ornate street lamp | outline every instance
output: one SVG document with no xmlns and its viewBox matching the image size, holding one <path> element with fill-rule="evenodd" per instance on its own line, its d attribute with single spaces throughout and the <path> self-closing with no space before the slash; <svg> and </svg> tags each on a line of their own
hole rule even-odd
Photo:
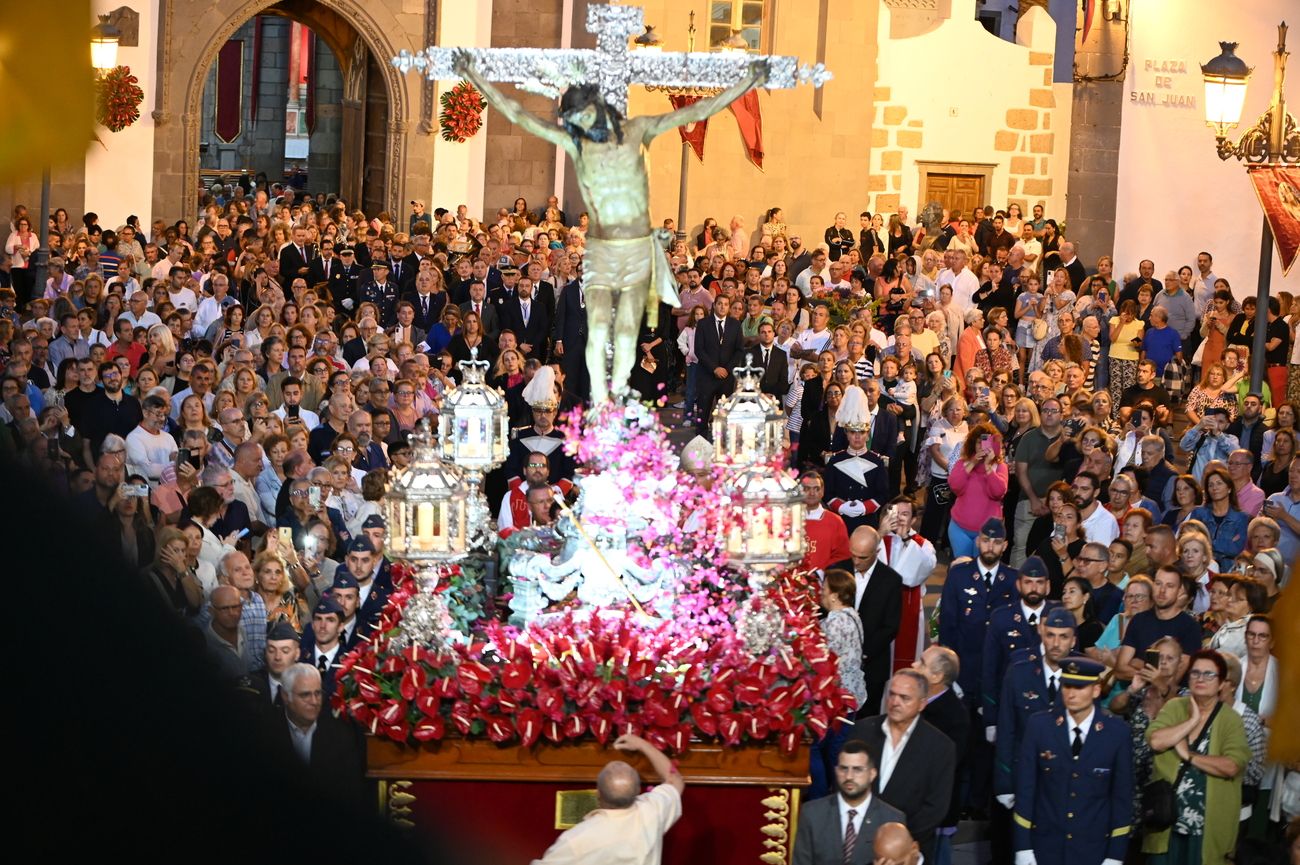
<svg viewBox="0 0 1300 865">
<path fill-rule="evenodd" d="M 99 21 L 92 29 L 91 48 L 91 60 L 92 66 L 98 74 L 102 74 L 117 67 L 117 55 L 121 33 L 109 20 L 109 15 L 98 15 Z"/>
<path fill-rule="evenodd" d="M 493 540 L 489 525 L 490 510 L 482 492 L 483 476 L 506 460 L 509 431 L 507 404 L 499 392 L 485 383 L 485 377 L 490 365 L 488 361 L 478 359 L 476 346 L 469 361 L 461 361 L 458 365 L 462 372 L 462 383 L 445 396 L 439 418 L 440 457 L 463 470 L 468 499 L 467 514 L 471 548 L 485 547 Z"/>
<path fill-rule="evenodd" d="M 712 418 L 712 433 L 716 460 L 729 460 L 733 465 L 748 466 L 772 462 L 787 453 L 789 440 L 785 414 L 778 400 L 761 391 L 761 381 L 764 370 L 747 361 L 745 366 L 733 368 L 737 388 L 733 394 L 719 401 Z"/>
<path fill-rule="evenodd" d="M 754 466 L 744 470 L 731 482 L 732 500 L 732 522 L 728 530 L 726 552 L 729 563 L 751 574 L 751 584 L 758 589 L 768 581 L 768 572 L 800 561 L 804 555 L 805 507 L 799 485 L 786 471 L 774 471 L 770 466 Z"/>
<path fill-rule="evenodd" d="M 1268 111 L 1234 143 L 1227 139 L 1227 132 L 1238 125 L 1244 105 L 1247 84 L 1252 69 L 1234 53 L 1237 43 L 1221 42 L 1221 54 L 1201 67 L 1205 84 L 1207 125 L 1216 129 L 1217 153 L 1222 160 L 1233 158 L 1253 166 L 1274 166 L 1300 163 L 1300 132 L 1294 119 L 1286 112 L 1284 94 L 1287 25 L 1283 21 L 1278 28 L 1278 45 L 1274 52 L 1274 90 Z M 1251 368 L 1251 391 L 1260 392 L 1266 371 L 1266 338 L 1272 266 L 1273 235 L 1266 215 L 1263 220 L 1255 329 Z"/>
<path fill-rule="evenodd" d="M 389 532 L 387 549 L 394 560 L 407 560 L 427 565 L 458 560 L 467 553 L 467 495 L 464 476 L 460 469 L 439 459 L 437 446 L 433 443 L 429 420 L 425 417 L 411 437 L 412 457 L 410 467 L 395 479 L 384 499 L 385 514 Z"/>
</svg>

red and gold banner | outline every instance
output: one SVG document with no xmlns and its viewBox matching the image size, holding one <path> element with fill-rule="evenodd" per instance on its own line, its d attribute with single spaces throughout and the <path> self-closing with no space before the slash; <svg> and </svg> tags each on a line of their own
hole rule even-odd
<svg viewBox="0 0 1300 865">
<path fill-rule="evenodd" d="M 227 144 L 236 140 L 242 132 L 243 62 L 243 40 L 229 40 L 221 48 L 218 55 L 215 94 L 215 120 L 214 131 L 220 141 Z"/>
<path fill-rule="evenodd" d="M 707 120 L 682 126 L 678 128 L 682 141 L 690 145 L 698 159 L 702 162 L 704 157 L 704 144 L 707 131 Z M 686 95 L 669 95 L 669 99 L 673 109 L 677 110 L 698 101 L 702 97 Z"/>
<path fill-rule="evenodd" d="M 1273 234 L 1283 275 L 1287 274 L 1295 260 L 1300 249 L 1300 167 L 1260 166 L 1251 168 L 1249 172 L 1262 208 Z"/>
<path fill-rule="evenodd" d="M 736 118 L 745 146 L 747 155 L 754 164 L 761 169 L 763 164 L 762 123 L 758 94 L 756 90 L 751 89 L 729 106 Z"/>
</svg>

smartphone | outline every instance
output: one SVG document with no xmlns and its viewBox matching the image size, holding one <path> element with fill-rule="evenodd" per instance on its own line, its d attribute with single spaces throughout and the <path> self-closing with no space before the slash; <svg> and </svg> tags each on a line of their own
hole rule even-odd
<svg viewBox="0 0 1300 865">
<path fill-rule="evenodd" d="M 281 547 L 287 549 L 293 547 L 293 532 L 291 527 L 280 527 L 278 530 L 278 542 Z"/>
<path fill-rule="evenodd" d="M 981 385 L 979 388 L 979 397 L 980 401 L 987 403 L 990 398 L 991 390 L 989 386 L 985 385 Z"/>
<path fill-rule="evenodd" d="M 943 377 L 947 379 L 952 379 L 952 371 L 949 369 L 945 369 L 943 372 Z"/>
<path fill-rule="evenodd" d="M 178 448 L 175 463 L 177 469 L 182 464 L 190 462 L 190 449 L 186 448 Z"/>
<path fill-rule="evenodd" d="M 1160 655 L 1158 650 L 1147 650 L 1144 654 L 1144 662 L 1146 666 L 1158 668 L 1160 664 Z"/>
<path fill-rule="evenodd" d="M 242 539 L 248 535 L 250 531 L 248 528 L 241 529 L 236 535 L 236 540 Z"/>
<path fill-rule="evenodd" d="M 134 484 L 124 483 L 119 486 L 119 496 L 126 498 L 126 497 L 147 498 L 149 495 L 149 488 L 147 484 Z"/>
<path fill-rule="evenodd" d="M 309 504 L 313 510 L 319 509 L 321 502 L 321 488 L 315 485 L 309 486 L 308 494 Z"/>
<path fill-rule="evenodd" d="M 60 449 L 57 437 L 52 437 L 47 439 L 47 458 L 51 460 L 57 460 L 61 458 Z"/>
<path fill-rule="evenodd" d="M 1055 524 L 1052 533 L 1053 542 L 1064 542 L 1066 538 L 1066 530 L 1064 526 L 1059 524 Z"/>
<path fill-rule="evenodd" d="M 982 435 L 980 441 L 980 446 L 982 449 L 987 451 L 991 449 L 992 440 L 992 436 L 988 435 Z"/>
</svg>

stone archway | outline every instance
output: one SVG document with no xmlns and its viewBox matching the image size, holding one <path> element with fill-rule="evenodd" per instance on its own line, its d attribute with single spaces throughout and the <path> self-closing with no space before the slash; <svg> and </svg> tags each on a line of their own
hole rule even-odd
<svg viewBox="0 0 1300 865">
<path fill-rule="evenodd" d="M 369 67 L 381 74 L 388 101 L 384 205 L 390 212 L 399 213 L 408 188 L 427 194 L 432 182 L 432 144 L 412 121 L 419 100 L 411 98 L 416 79 L 403 76 L 387 61 L 402 49 L 420 50 L 426 27 L 425 16 L 401 11 L 410 4 L 396 0 L 217 0 L 192 14 L 177 15 L 178 0 L 170 0 L 163 11 L 158 104 L 155 135 L 153 212 L 166 218 L 194 218 L 198 207 L 200 122 L 203 84 L 220 48 L 244 22 L 271 9 L 313 27 L 343 63 L 364 62 L 366 51 L 353 50 L 362 45 L 377 61 Z"/>
</svg>

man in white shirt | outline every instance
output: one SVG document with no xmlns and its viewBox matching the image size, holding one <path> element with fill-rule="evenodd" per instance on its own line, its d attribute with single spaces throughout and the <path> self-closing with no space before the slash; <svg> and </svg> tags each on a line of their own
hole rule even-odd
<svg viewBox="0 0 1300 865">
<path fill-rule="evenodd" d="M 163 470 L 174 464 L 178 448 L 175 439 L 164 431 L 168 412 L 167 400 L 155 395 L 148 395 L 142 402 L 142 421 L 126 436 L 127 473 L 144 476 L 155 487 L 160 481 Z"/>
<path fill-rule="evenodd" d="M 894 640 L 892 665 L 894 670 L 911 666 L 924 650 L 927 632 L 924 607 L 925 585 L 937 564 L 937 551 L 928 539 L 913 531 L 915 504 L 908 496 L 899 496 L 888 505 L 880 523 L 882 561 L 899 574 L 903 584 L 899 631 Z"/>
<path fill-rule="evenodd" d="M 952 275 L 950 284 L 953 288 L 953 304 L 963 313 L 974 306 L 973 296 L 979 290 L 979 278 L 967 267 L 968 255 L 964 250 L 952 250 L 951 254 L 952 258 Z M 944 279 L 942 273 L 939 279 L 940 285 L 944 284 Z"/>
<path fill-rule="evenodd" d="M 638 772 L 626 762 L 614 761 L 606 765 L 597 776 L 598 809 L 588 813 L 580 823 L 565 831 L 534 865 L 604 865 L 615 862 L 631 865 L 660 865 L 662 854 L 663 835 L 681 817 L 681 796 L 686 784 L 672 762 L 657 748 L 635 734 L 623 734 L 612 744 L 615 749 L 643 756 L 661 781 L 651 792 L 640 793 L 641 781 Z"/>
<path fill-rule="evenodd" d="M 823 304 L 816 304 L 810 314 L 811 327 L 800 332 L 796 337 L 796 346 L 791 347 L 791 358 L 803 361 L 816 361 L 819 354 L 830 345 L 833 334 L 828 325 L 830 317 L 829 308 Z"/>
<path fill-rule="evenodd" d="M 182 243 L 177 242 L 169 249 L 167 255 L 156 263 L 152 268 L 151 275 L 157 282 L 166 282 L 173 267 L 180 264 L 185 248 Z"/>
<path fill-rule="evenodd" d="M 214 273 L 208 281 L 213 293 L 199 302 L 193 325 L 192 334 L 200 338 L 205 336 L 210 326 L 223 319 L 226 309 L 236 304 L 236 300 L 228 295 L 229 285 L 228 277 L 223 273 Z"/>
<path fill-rule="evenodd" d="M 805 297 L 810 297 L 812 292 L 810 280 L 813 275 L 821 276 L 824 284 L 829 282 L 830 274 L 827 250 L 823 247 L 819 247 L 812 255 L 810 265 L 798 274 L 795 279 L 795 285 Z"/>
<path fill-rule="evenodd" d="M 187 286 L 193 275 L 188 268 L 177 264 L 170 269 L 167 287 L 169 298 L 173 305 L 179 309 L 187 309 L 195 313 L 198 308 L 198 298 L 192 289 Z"/>
<path fill-rule="evenodd" d="M 124 318 L 130 321 L 133 327 L 143 328 L 147 330 L 155 325 L 162 324 L 161 318 L 155 313 L 148 309 L 149 299 L 147 294 L 143 290 L 133 292 L 130 296 L 127 309 L 119 315 L 119 319 Z"/>
<path fill-rule="evenodd" d="M 876 763 L 866 743 L 851 738 L 841 749 L 834 767 L 834 783 L 836 795 L 817 798 L 807 802 L 800 810 L 792 861 L 798 865 L 840 865 L 845 862 L 860 865 L 871 862 L 878 831 L 884 826 L 899 823 L 907 818 L 872 791 L 877 778 Z"/>
<path fill-rule="evenodd" d="M 1070 485 L 1076 506 L 1080 509 L 1081 527 L 1086 538 L 1090 541 L 1108 545 L 1120 536 L 1118 522 L 1108 509 L 1101 507 L 1098 497 L 1100 490 L 1100 481 L 1094 473 L 1083 471 L 1078 474 Z"/>
</svg>

